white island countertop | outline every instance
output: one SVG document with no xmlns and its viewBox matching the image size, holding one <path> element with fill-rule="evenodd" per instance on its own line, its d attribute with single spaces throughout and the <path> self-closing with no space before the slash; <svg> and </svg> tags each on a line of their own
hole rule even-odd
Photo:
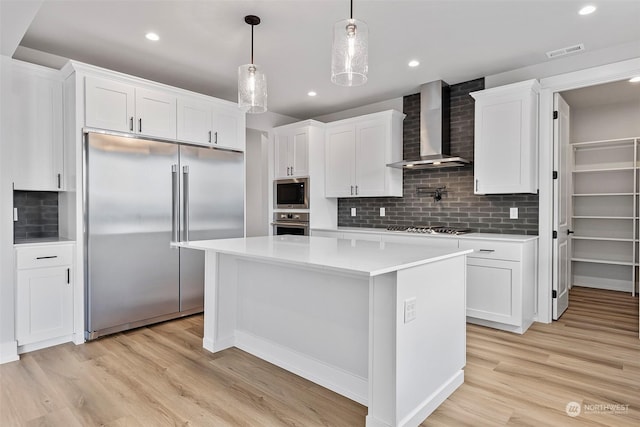
<svg viewBox="0 0 640 427">
<path fill-rule="evenodd" d="M 177 246 L 194 249 L 214 251 L 220 253 L 279 262 L 346 272 L 359 273 L 370 277 L 471 253 L 471 249 L 452 249 L 433 247 L 422 245 L 403 244 L 388 242 L 376 242 L 322 237 L 292 236 L 287 235 L 196 241 L 178 243 Z"/>
</svg>

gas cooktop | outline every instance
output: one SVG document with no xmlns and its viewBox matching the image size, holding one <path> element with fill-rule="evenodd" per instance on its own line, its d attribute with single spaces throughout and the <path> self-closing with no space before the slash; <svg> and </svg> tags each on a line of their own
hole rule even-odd
<svg viewBox="0 0 640 427">
<path fill-rule="evenodd" d="M 413 233 L 436 234 L 449 234 L 456 235 L 463 234 L 471 232 L 471 229 L 467 228 L 461 228 L 441 226 L 434 227 L 422 226 L 390 226 L 386 228 L 389 231 L 408 232 Z"/>
</svg>

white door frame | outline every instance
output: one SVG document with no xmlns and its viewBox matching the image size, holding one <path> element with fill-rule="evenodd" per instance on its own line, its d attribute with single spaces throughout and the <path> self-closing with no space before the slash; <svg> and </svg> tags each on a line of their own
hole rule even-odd
<svg viewBox="0 0 640 427">
<path fill-rule="evenodd" d="M 553 167 L 553 93 L 626 79 L 640 74 L 640 57 L 629 60 L 541 79 L 541 85 L 539 114 L 539 221 L 538 308 L 537 320 L 549 324 L 552 320 L 552 265 L 553 185 L 552 175 Z"/>
</svg>

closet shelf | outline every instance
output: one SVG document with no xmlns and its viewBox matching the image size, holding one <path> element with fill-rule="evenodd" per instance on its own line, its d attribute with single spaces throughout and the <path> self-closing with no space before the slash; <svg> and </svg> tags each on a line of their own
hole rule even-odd
<svg viewBox="0 0 640 427">
<path fill-rule="evenodd" d="M 615 260 L 600 259 L 586 258 L 572 257 L 570 261 L 578 262 L 582 262 L 602 264 L 618 265 L 633 266 L 638 264 L 631 261 Z"/>
<path fill-rule="evenodd" d="M 599 168 L 577 169 L 572 172 L 574 173 L 598 173 L 602 172 L 625 171 L 632 171 L 637 168 L 633 166 L 627 166 L 623 167 L 619 167 Z"/>
<path fill-rule="evenodd" d="M 587 197 L 618 196 L 631 196 L 636 195 L 639 193 L 634 193 L 630 192 L 632 193 L 583 193 L 573 194 L 574 197 Z"/>
<path fill-rule="evenodd" d="M 629 238 L 606 237 L 586 236 L 578 236 L 574 235 L 573 234 L 572 239 L 583 240 L 588 240 L 607 241 L 628 242 L 632 242 L 637 241 L 637 239 Z"/>
<path fill-rule="evenodd" d="M 614 220 L 632 220 L 636 217 L 630 216 L 600 216 L 572 216 L 573 219 L 593 219 Z"/>
</svg>

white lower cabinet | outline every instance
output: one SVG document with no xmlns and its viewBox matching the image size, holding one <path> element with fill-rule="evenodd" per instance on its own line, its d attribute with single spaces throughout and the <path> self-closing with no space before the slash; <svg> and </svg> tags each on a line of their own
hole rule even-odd
<svg viewBox="0 0 640 427">
<path fill-rule="evenodd" d="M 474 249 L 475 251 L 467 256 L 467 322 L 523 334 L 533 322 L 536 304 L 536 263 L 535 241 L 517 242 L 501 242 L 460 239 L 460 249 Z"/>
<path fill-rule="evenodd" d="M 73 244 L 62 244 L 56 245 L 50 245 L 16 247 L 17 286 L 16 299 L 16 338 L 19 348 L 19 352 L 29 351 L 72 340 L 73 328 Z"/>
</svg>

